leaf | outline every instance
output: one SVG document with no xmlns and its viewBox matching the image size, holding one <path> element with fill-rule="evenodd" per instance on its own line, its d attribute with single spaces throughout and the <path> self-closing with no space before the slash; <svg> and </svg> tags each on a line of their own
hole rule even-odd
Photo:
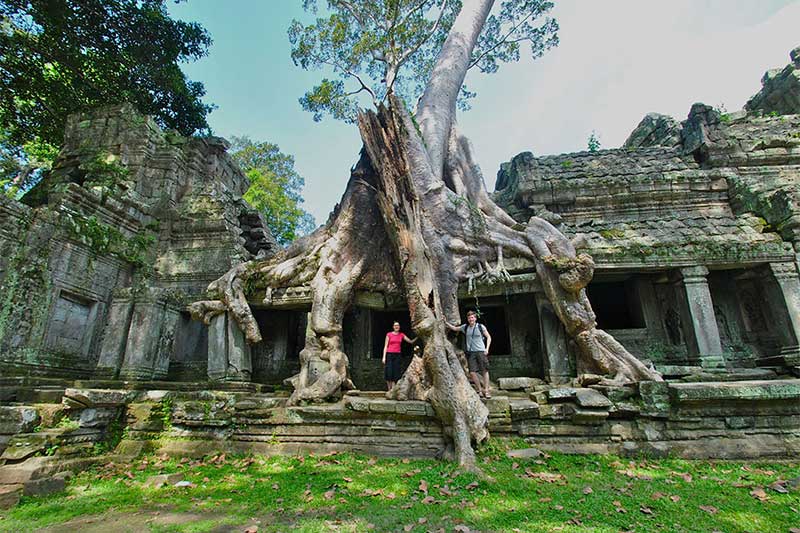
<svg viewBox="0 0 800 533">
<path fill-rule="evenodd" d="M 419 485 L 418 490 L 426 494 L 428 493 L 428 485 L 427 481 L 423 479 L 423 480 L 420 481 Z"/>
<path fill-rule="evenodd" d="M 681 497 L 677 495 L 671 495 L 669 498 L 671 501 L 676 503 L 677 502 L 681 500 Z"/>
<path fill-rule="evenodd" d="M 651 495 L 651 499 L 656 500 L 658 500 L 664 498 L 666 495 L 664 493 L 658 492 L 656 492 Z"/>
<path fill-rule="evenodd" d="M 425 496 L 427 497 L 423 498 L 422 503 L 426 505 L 429 505 L 435 502 L 435 499 L 431 496 Z"/>
<path fill-rule="evenodd" d="M 750 491 L 750 495 L 759 500 L 760 501 L 765 501 L 769 499 L 769 497 L 763 488 L 758 487 Z"/>
<path fill-rule="evenodd" d="M 582 491 L 584 495 L 592 494 L 593 493 L 593 489 L 589 486 L 585 486 Z"/>
<path fill-rule="evenodd" d="M 255 525 L 249 527 L 244 530 L 244 533 L 257 533 L 259 528 Z"/>
<path fill-rule="evenodd" d="M 469 483 L 465 488 L 470 491 L 475 489 L 478 488 L 479 484 L 477 481 L 472 481 L 474 482 Z"/>
<path fill-rule="evenodd" d="M 768 486 L 770 487 L 769 488 L 776 492 L 783 494 L 785 494 L 789 492 L 789 491 L 785 485 L 786 481 L 777 481 Z"/>
<path fill-rule="evenodd" d="M 353 481 L 352 478 L 346 477 L 344 477 L 343 480 L 348 483 L 352 482 Z"/>
<path fill-rule="evenodd" d="M 394 492 L 391 492 L 387 494 L 384 496 L 388 499 L 392 500 L 396 498 L 396 496 Z"/>
<path fill-rule="evenodd" d="M 719 512 L 717 508 L 713 506 L 708 506 L 703 505 L 699 506 L 699 508 L 704 511 L 708 513 L 713 515 Z"/>
<path fill-rule="evenodd" d="M 335 490 L 333 489 L 326 491 L 323 496 L 327 500 L 329 500 L 333 498 L 335 494 Z"/>
<path fill-rule="evenodd" d="M 413 524 L 409 524 L 409 525 L 404 526 L 404 528 L 403 528 L 405 532 L 409 532 L 413 530 L 414 526 Z"/>
<path fill-rule="evenodd" d="M 463 533 L 470 533 L 470 528 L 465 525 L 461 524 L 454 526 L 454 532 Z"/>
<path fill-rule="evenodd" d="M 418 524 L 422 524 L 420 525 L 427 523 L 428 519 L 425 517 L 420 517 L 418 520 Z"/>
<path fill-rule="evenodd" d="M 653 515 L 653 512 L 651 508 L 644 506 L 640 506 L 640 512 L 647 515 Z"/>
</svg>

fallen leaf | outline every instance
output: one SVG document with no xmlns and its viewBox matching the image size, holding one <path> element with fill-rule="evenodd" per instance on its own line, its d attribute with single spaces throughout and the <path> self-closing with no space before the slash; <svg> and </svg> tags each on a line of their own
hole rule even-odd
<svg viewBox="0 0 800 533">
<path fill-rule="evenodd" d="M 279 485 L 276 483 L 272 485 L 272 489 L 277 490 L 279 490 Z"/>
<path fill-rule="evenodd" d="M 454 531 L 460 533 L 470 533 L 470 528 L 462 524 L 461 524 L 454 526 Z"/>
<path fill-rule="evenodd" d="M 785 484 L 787 482 L 783 481 L 777 481 L 768 486 L 770 487 L 769 488 L 776 492 L 783 494 L 785 494 L 789 492 Z"/>
<path fill-rule="evenodd" d="M 765 491 L 764 490 L 764 489 L 759 487 L 754 489 L 750 491 L 750 495 L 759 500 L 760 501 L 765 501 L 769 499 L 769 497 Z"/>
<path fill-rule="evenodd" d="M 419 485 L 418 490 L 426 494 L 427 494 L 428 490 L 428 485 L 427 481 L 423 479 L 423 480 L 420 481 Z"/>
<path fill-rule="evenodd" d="M 244 533 L 257 533 L 258 529 L 258 526 L 254 525 L 249 527 L 244 530 Z"/>
<path fill-rule="evenodd" d="M 366 463 L 369 465 L 375 465 L 377 462 L 378 461 L 374 458 L 372 458 Z"/>
<path fill-rule="evenodd" d="M 668 498 L 673 502 L 677 502 L 681 500 L 681 497 L 677 495 L 672 495 Z"/>
<path fill-rule="evenodd" d="M 653 515 L 653 510 L 648 507 L 644 506 L 640 506 L 640 512 L 647 515 Z"/>
<path fill-rule="evenodd" d="M 515 462 L 513 462 L 512 465 L 512 469 L 514 469 L 514 470 L 519 468 L 519 464 Z"/>
<path fill-rule="evenodd" d="M 703 505 L 699 506 L 699 508 L 704 511 L 712 515 L 717 513 L 718 509 L 717 508 L 713 506 L 708 506 Z"/>
<path fill-rule="evenodd" d="M 651 495 L 651 499 L 656 500 L 658 500 L 665 497 L 666 495 L 660 492 L 656 492 Z"/>
<path fill-rule="evenodd" d="M 388 499 L 392 500 L 396 498 L 396 497 L 395 493 L 391 492 L 387 494 L 384 496 Z"/>
<path fill-rule="evenodd" d="M 435 499 L 431 496 L 426 496 L 422 501 L 422 503 L 427 505 L 431 504 L 435 502 Z"/>
<path fill-rule="evenodd" d="M 411 532 L 414 527 L 413 523 L 408 525 L 404 526 L 404 528 L 403 528 L 405 532 Z"/>
<path fill-rule="evenodd" d="M 476 489 L 479 485 L 480 484 L 476 481 L 474 481 L 470 483 L 464 487 L 468 490 L 472 490 Z"/>
<path fill-rule="evenodd" d="M 593 489 L 589 486 L 587 486 L 583 488 L 582 492 L 586 495 L 591 494 L 593 493 Z"/>
<path fill-rule="evenodd" d="M 428 519 L 425 517 L 421 517 L 418 519 L 418 523 L 420 524 L 424 524 L 427 523 Z"/>
<path fill-rule="evenodd" d="M 348 483 L 352 482 L 352 478 L 346 477 L 344 477 L 343 480 Z"/>
<path fill-rule="evenodd" d="M 335 490 L 331 489 L 333 490 L 329 490 L 324 493 L 324 498 L 327 500 L 329 500 L 333 498 L 335 493 Z"/>
</svg>

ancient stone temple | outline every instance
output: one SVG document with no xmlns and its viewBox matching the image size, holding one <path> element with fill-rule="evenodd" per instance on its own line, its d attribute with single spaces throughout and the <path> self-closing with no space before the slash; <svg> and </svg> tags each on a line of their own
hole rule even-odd
<svg viewBox="0 0 800 533">
<path fill-rule="evenodd" d="M 343 340 L 356 390 L 334 404 L 286 407 L 285 379 L 297 373 L 311 301 L 310 287 L 302 286 L 256 294 L 250 302 L 264 339 L 250 346 L 229 313 L 220 314 L 207 325 L 191 320 L 186 306 L 205 297 L 206 286 L 238 263 L 275 254 L 277 246 L 261 216 L 242 199 L 249 182 L 226 153 L 227 143 L 221 138 L 187 138 L 165 131 L 126 105 L 87 112 L 69 120 L 63 148 L 52 170 L 18 202 L 0 196 L 0 459 L 0 484 L 36 492 L 36 480 L 95 461 L 92 449 L 126 436 L 116 453 L 138 453 L 148 442 L 172 453 L 202 453 L 214 450 L 277 452 L 346 449 L 394 455 L 434 456 L 442 451 L 444 439 L 429 403 L 383 399 L 382 377 L 381 353 L 384 336 L 396 319 L 410 332 L 403 296 L 390 291 L 357 293 L 344 322 Z M 599 323 L 637 357 L 656 367 L 667 381 L 615 387 L 577 380 L 572 346 L 540 286 L 532 264 L 517 260 L 506 262 L 512 279 L 504 284 L 462 286 L 459 293 L 463 309 L 476 308 L 493 336 L 491 368 L 499 393 L 489 402 L 491 434 L 526 436 L 541 446 L 573 451 L 677 453 L 686 456 L 746 457 L 800 453 L 800 319 L 800 49 L 795 49 L 788 67 L 765 74 L 762 90 L 739 112 L 727 113 L 696 103 L 682 123 L 657 113 L 646 116 L 621 148 L 538 157 L 523 152 L 501 166 L 494 199 L 521 223 L 538 213 L 582 245 L 598 265 L 588 292 Z"/>
</svg>

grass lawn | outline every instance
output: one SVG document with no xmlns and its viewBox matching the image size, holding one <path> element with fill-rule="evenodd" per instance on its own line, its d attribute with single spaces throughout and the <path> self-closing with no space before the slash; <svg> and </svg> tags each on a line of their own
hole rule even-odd
<svg viewBox="0 0 800 533">
<path fill-rule="evenodd" d="M 40 528 L 50 531 L 308 531 L 557 531 L 570 532 L 671 531 L 771 532 L 800 533 L 800 509 L 800 490 L 781 482 L 800 477 L 798 462 L 719 462 L 641 459 L 634 461 L 608 456 L 570 456 L 555 454 L 541 459 L 515 460 L 504 456 L 508 444 L 496 440 L 480 451 L 479 462 L 492 481 L 458 472 L 454 465 L 435 461 L 378 459 L 350 454 L 296 457 L 206 457 L 203 461 L 175 460 L 151 455 L 128 465 L 110 465 L 80 474 L 69 483 L 66 493 L 37 498 L 26 498 L 13 510 L 0 512 L 0 531 L 29 531 Z M 154 474 L 181 472 L 190 487 L 144 488 L 143 481 Z"/>
</svg>

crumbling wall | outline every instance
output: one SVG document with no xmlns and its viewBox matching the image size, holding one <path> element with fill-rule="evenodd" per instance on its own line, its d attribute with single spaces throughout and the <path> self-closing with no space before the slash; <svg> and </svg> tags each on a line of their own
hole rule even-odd
<svg viewBox="0 0 800 533">
<path fill-rule="evenodd" d="M 164 379 L 178 350 L 202 349 L 208 334 L 180 319 L 183 306 L 203 295 L 208 284 L 236 264 L 256 256 L 273 254 L 278 247 L 261 217 L 241 199 L 250 183 L 226 152 L 227 142 L 219 138 L 187 138 L 160 129 L 151 118 L 142 116 L 128 105 L 106 107 L 70 117 L 65 132 L 65 143 L 51 171 L 18 202 L 5 198 L 0 199 L 0 368 L 9 373 L 57 375 L 82 378 L 91 375 L 137 379 Z M 195 371 L 184 374 L 198 377 L 199 362 L 190 361 Z"/>
</svg>

